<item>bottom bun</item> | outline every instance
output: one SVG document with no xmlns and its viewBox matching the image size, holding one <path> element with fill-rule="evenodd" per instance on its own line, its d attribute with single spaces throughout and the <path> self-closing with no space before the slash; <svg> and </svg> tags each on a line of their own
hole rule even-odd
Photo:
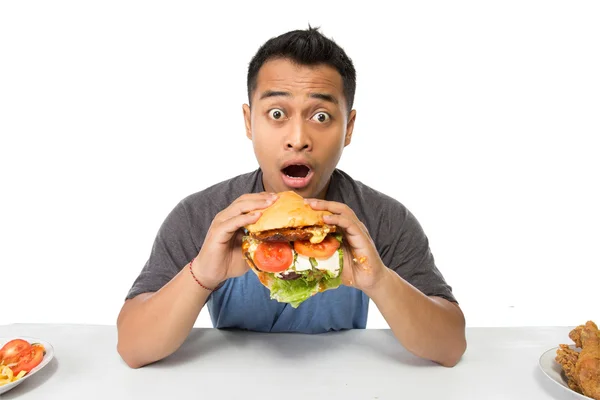
<svg viewBox="0 0 600 400">
<path fill-rule="evenodd" d="M 261 271 L 257 269 L 256 268 L 253 263 L 249 258 L 245 257 L 246 261 L 250 267 L 250 268 L 255 274 L 258 278 L 262 285 L 263 285 L 268 289 L 270 290 L 274 281 L 276 278 L 271 274 Z"/>
</svg>

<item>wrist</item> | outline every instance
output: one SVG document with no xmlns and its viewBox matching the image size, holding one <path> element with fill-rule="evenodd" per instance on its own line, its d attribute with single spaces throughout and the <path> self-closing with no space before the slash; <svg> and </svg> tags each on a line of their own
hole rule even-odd
<svg viewBox="0 0 600 400">
<path fill-rule="evenodd" d="M 207 271 L 202 262 L 198 257 L 195 257 L 187 266 L 190 270 L 192 276 L 196 282 L 205 289 L 213 291 L 217 289 L 222 283 L 225 280 L 219 277 L 214 277 L 214 275 Z"/>
<path fill-rule="evenodd" d="M 386 286 L 390 283 L 393 278 L 391 275 L 392 271 L 388 267 L 383 266 L 378 272 L 374 278 L 372 284 L 368 287 L 361 289 L 369 298 L 374 299 L 378 296 L 378 294 L 386 291 Z"/>
</svg>

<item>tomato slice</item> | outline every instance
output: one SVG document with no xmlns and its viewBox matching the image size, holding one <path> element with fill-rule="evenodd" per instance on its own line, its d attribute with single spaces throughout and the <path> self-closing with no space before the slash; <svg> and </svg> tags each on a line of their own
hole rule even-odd
<svg viewBox="0 0 600 400">
<path fill-rule="evenodd" d="M 257 247 L 254 254 L 254 260 L 258 268 L 263 271 L 275 273 L 284 271 L 292 264 L 293 258 L 292 248 L 288 242 L 261 242 Z"/>
<path fill-rule="evenodd" d="M 16 362 L 20 353 L 25 350 L 31 347 L 30 343 L 24 340 L 20 339 L 14 339 L 5 344 L 0 350 L 0 363 L 7 365 Z"/>
<path fill-rule="evenodd" d="M 14 375 L 20 374 L 18 372 L 25 371 L 28 373 L 34 368 L 42 362 L 44 355 L 44 348 L 41 346 L 32 346 L 24 350 L 18 354 L 18 358 L 17 365 L 11 368 Z"/>
<path fill-rule="evenodd" d="M 331 236 L 327 236 L 321 243 L 314 244 L 309 241 L 294 241 L 294 248 L 297 253 L 307 257 L 311 257 L 322 260 L 330 258 L 339 248 L 341 244 L 335 237 Z"/>
</svg>

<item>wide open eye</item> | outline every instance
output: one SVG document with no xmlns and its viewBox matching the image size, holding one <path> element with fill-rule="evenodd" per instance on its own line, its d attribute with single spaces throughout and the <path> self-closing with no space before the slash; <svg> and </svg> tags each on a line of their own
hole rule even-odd
<svg viewBox="0 0 600 400">
<path fill-rule="evenodd" d="M 268 115 L 269 113 L 269 117 L 275 120 L 280 120 L 284 118 L 285 117 L 285 113 L 280 109 L 270 109 Z"/>
<path fill-rule="evenodd" d="M 319 112 L 315 114 L 312 119 L 320 123 L 324 123 L 328 122 L 331 118 L 329 114 L 325 112 Z"/>
</svg>

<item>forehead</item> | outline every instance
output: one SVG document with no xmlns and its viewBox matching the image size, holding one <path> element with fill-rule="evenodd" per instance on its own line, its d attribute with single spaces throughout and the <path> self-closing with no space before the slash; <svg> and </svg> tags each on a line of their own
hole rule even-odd
<svg viewBox="0 0 600 400">
<path fill-rule="evenodd" d="M 256 90 L 253 96 L 256 100 L 260 98 L 261 93 L 269 90 L 290 92 L 294 96 L 307 96 L 311 93 L 326 93 L 335 96 L 339 101 L 341 106 L 343 102 L 343 81 L 341 75 L 332 67 L 325 65 L 309 66 L 296 64 L 286 59 L 277 59 L 266 62 L 261 68 L 257 76 L 257 81 Z"/>
</svg>

